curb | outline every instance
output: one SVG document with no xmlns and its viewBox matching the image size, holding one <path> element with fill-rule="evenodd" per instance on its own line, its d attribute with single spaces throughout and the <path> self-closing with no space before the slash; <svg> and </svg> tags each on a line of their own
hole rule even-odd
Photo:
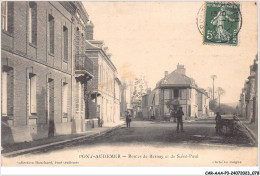
<svg viewBox="0 0 260 176">
<path fill-rule="evenodd" d="M 248 127 L 246 126 L 248 125 L 246 125 L 242 122 L 243 125 L 249 133 L 252 139 L 254 145 L 258 144 L 257 143 L 257 137 L 253 131 Z"/>
<path fill-rule="evenodd" d="M 120 124 L 120 125 L 115 126 L 100 132 L 95 132 L 97 133 L 82 136 L 73 138 L 71 139 L 67 139 L 62 141 L 52 142 L 54 143 L 45 144 L 38 146 L 30 148 L 29 148 L 18 150 L 15 151 L 2 154 L 5 157 L 12 157 L 18 155 L 29 153 L 29 152 L 44 148 L 61 144 L 64 144 L 70 142 L 76 141 L 81 139 L 90 138 L 101 136 L 109 132 L 121 127 L 124 124 Z"/>
</svg>

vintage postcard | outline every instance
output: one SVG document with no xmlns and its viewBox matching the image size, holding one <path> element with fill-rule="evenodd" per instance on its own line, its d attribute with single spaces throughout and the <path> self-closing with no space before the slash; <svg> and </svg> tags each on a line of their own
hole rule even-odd
<svg viewBox="0 0 260 176">
<path fill-rule="evenodd" d="M 258 166 L 258 1 L 199 1 L 193 2 L 161 1 L 106 1 L 102 2 L 82 1 L 1 1 L 1 154 L 2 166 L 161 166 Z M 259 171 L 251 172 L 246 174 L 259 175 Z"/>
</svg>

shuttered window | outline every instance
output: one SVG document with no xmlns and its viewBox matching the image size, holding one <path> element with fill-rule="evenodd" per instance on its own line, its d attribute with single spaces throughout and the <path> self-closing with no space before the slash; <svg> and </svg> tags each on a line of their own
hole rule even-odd
<svg viewBox="0 0 260 176">
<path fill-rule="evenodd" d="M 62 94 L 62 105 L 63 117 L 67 117 L 68 107 L 68 84 L 64 82 L 63 81 Z"/>
<path fill-rule="evenodd" d="M 7 116 L 11 117 L 13 114 L 13 105 L 14 93 L 13 95 L 14 85 L 13 79 L 14 73 L 13 68 L 7 66 L 3 66 L 2 69 L 2 80 L 1 84 L 2 92 L 2 103 L 1 101 L 2 109 L 2 116 Z"/>
<path fill-rule="evenodd" d="M 55 38 L 54 34 L 55 36 L 54 27 L 54 17 L 51 15 L 50 14 L 48 18 L 49 26 L 49 52 L 53 54 L 54 54 L 54 36 Z"/>
<path fill-rule="evenodd" d="M 7 116 L 7 73 L 8 72 L 4 71 L 2 73 L 2 114 L 3 116 Z"/>
<path fill-rule="evenodd" d="M 2 2 L 1 6 L 2 26 L 2 30 L 6 31 L 10 33 L 13 33 L 13 26 L 14 10 L 14 2 Z"/>
<path fill-rule="evenodd" d="M 187 89 L 181 89 L 181 97 L 180 95 L 181 99 L 185 100 L 186 98 L 187 100 Z"/>
<path fill-rule="evenodd" d="M 2 26 L 2 30 L 5 30 L 6 32 L 7 28 L 7 2 L 2 2 L 1 5 L 1 18 Z"/>
<path fill-rule="evenodd" d="M 28 26 L 29 38 L 29 42 L 35 45 L 37 45 L 37 4 L 34 2 L 29 2 L 29 7 L 28 22 Z"/>
<path fill-rule="evenodd" d="M 63 27 L 63 57 L 65 62 L 69 61 L 68 60 L 68 28 L 64 26 Z"/>
<path fill-rule="evenodd" d="M 33 114 L 37 113 L 37 96 L 36 92 L 37 88 L 36 79 L 37 78 L 35 74 L 30 73 L 29 76 L 29 93 L 30 97 L 29 95 L 30 107 L 30 113 Z"/>
</svg>

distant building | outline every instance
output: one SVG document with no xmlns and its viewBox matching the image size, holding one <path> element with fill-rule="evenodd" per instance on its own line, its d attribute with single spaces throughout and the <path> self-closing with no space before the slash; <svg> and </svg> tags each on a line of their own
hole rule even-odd
<svg viewBox="0 0 260 176">
<path fill-rule="evenodd" d="M 93 40 L 93 25 L 87 25 L 87 32 L 88 38 L 87 36 L 86 51 L 87 57 L 91 59 L 93 63 L 94 67 L 94 77 L 88 84 L 88 93 L 89 115 L 90 118 L 98 118 L 103 119 L 105 125 L 111 123 L 117 123 L 120 119 L 120 103 L 118 102 L 120 99 L 120 92 L 119 86 L 120 82 L 118 76 L 117 70 L 111 60 L 111 54 L 107 53 L 108 48 L 104 46 L 103 41 Z"/>
<path fill-rule="evenodd" d="M 156 119 L 170 119 L 170 113 L 172 108 L 181 106 L 183 109 L 185 119 L 186 118 L 193 118 L 197 117 L 199 118 L 208 116 L 209 108 L 209 98 L 205 90 L 198 87 L 193 79 L 186 76 L 186 71 L 183 65 L 178 64 L 176 70 L 169 74 L 166 70 L 165 75 L 156 85 L 156 87 L 151 93 L 148 89 L 147 95 L 143 96 L 142 102 L 143 118 L 149 118 L 154 115 Z"/>
<path fill-rule="evenodd" d="M 257 56 L 256 59 L 254 61 L 253 65 L 250 66 L 250 74 L 248 78 L 249 79 L 245 81 L 244 87 L 240 95 L 239 106 L 239 115 L 246 118 L 247 119 L 253 123 L 256 123 L 257 125 L 258 117 L 258 73 L 258 63 Z"/>
</svg>

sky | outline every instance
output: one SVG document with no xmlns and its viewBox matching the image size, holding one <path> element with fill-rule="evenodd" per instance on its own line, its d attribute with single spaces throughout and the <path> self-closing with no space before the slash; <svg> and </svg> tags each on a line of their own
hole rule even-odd
<svg viewBox="0 0 260 176">
<path fill-rule="evenodd" d="M 207 45 L 203 44 L 202 36 L 198 30 L 196 23 L 197 14 L 204 2 L 105 2 L 83 2 L 90 19 L 94 24 L 94 40 L 103 40 L 112 55 L 111 60 L 117 68 L 120 77 L 137 77 L 144 75 L 148 82 L 149 87 L 154 88 L 156 83 L 164 76 L 164 71 L 173 72 L 176 68 L 178 63 L 185 66 L 187 76 L 194 78 L 199 87 L 206 89 L 212 86 L 212 80 L 209 75 L 216 75 L 215 87 L 221 87 L 226 91 L 225 95 L 221 98 L 223 103 L 233 103 L 238 102 L 240 93 L 245 81 L 249 75 L 250 68 L 257 53 L 258 42 L 257 37 L 258 27 L 257 6 L 254 2 L 241 2 L 242 26 L 238 36 L 238 46 L 220 45 Z"/>
</svg>

